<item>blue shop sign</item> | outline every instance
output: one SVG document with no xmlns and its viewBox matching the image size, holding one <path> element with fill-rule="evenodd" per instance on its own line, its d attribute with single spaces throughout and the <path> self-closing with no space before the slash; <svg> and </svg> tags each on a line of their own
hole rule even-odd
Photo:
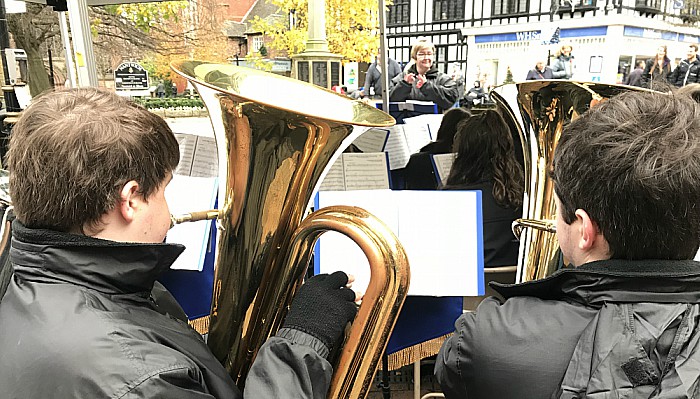
<svg viewBox="0 0 700 399">
<path fill-rule="evenodd" d="M 482 35 L 475 35 L 475 43 L 511 42 L 526 41 L 540 41 L 541 30 L 534 30 L 532 31 L 526 31 L 505 33 Z M 607 33 L 607 26 L 601 26 L 599 27 L 576 28 L 568 29 L 560 29 L 560 39 L 569 38 L 585 37 L 596 36 L 605 36 Z"/>
</svg>

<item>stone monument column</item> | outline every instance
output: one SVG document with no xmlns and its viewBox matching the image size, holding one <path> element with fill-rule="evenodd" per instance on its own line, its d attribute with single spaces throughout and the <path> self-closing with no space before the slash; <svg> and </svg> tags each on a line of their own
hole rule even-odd
<svg viewBox="0 0 700 399">
<path fill-rule="evenodd" d="M 328 48 L 328 43 L 326 37 L 325 14 L 325 0 L 309 0 L 308 5 L 308 35 L 305 52 L 292 56 L 292 76 L 297 79 L 314 84 L 329 89 L 334 86 L 341 85 L 341 64 L 342 56 L 331 53 Z"/>
</svg>

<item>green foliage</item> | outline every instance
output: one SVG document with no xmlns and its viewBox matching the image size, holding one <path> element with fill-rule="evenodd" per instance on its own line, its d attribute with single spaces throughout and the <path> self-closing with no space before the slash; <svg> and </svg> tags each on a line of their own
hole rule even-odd
<svg viewBox="0 0 700 399">
<path fill-rule="evenodd" d="M 326 0 L 326 30 L 329 49 L 333 53 L 341 55 L 348 61 L 372 61 L 377 52 L 379 44 L 379 37 L 378 4 L 377 0 L 357 0 L 353 1 L 339 0 Z M 251 29 L 262 33 L 271 40 L 268 43 L 269 49 L 284 50 L 290 55 L 297 54 L 305 50 L 308 26 L 307 13 L 308 7 L 307 0 L 267 0 L 278 7 L 277 15 L 288 15 L 293 11 L 296 21 L 293 27 L 289 27 L 286 18 L 262 19 L 256 16 L 251 22 Z"/>
<path fill-rule="evenodd" d="M 204 108 L 204 104 L 200 98 L 192 98 L 179 97 L 175 98 L 135 98 L 134 101 L 148 109 L 161 109 L 184 108 Z"/>
<path fill-rule="evenodd" d="M 187 1 L 172 1 L 145 3 L 134 3 L 105 6 L 105 9 L 109 12 L 120 16 L 140 30 L 144 32 L 148 32 L 156 25 L 168 20 L 178 21 L 181 10 L 184 10 L 187 6 Z"/>
<path fill-rule="evenodd" d="M 260 46 L 259 52 L 262 57 L 266 57 L 268 54 L 266 47 L 265 48 L 264 44 Z"/>
</svg>

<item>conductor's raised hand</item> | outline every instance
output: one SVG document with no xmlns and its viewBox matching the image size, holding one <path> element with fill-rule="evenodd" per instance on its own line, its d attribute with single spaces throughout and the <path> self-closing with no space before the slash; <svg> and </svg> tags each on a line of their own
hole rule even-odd
<svg viewBox="0 0 700 399">
<path fill-rule="evenodd" d="M 353 290 L 348 287 L 349 279 L 346 273 L 339 271 L 329 275 L 321 274 L 313 277 L 300 287 L 292 302 L 289 312 L 281 328 L 288 328 L 302 331 L 320 340 L 332 353 L 337 345 L 341 342 L 346 325 L 354 319 L 358 308 L 355 302 L 358 298 Z"/>
</svg>

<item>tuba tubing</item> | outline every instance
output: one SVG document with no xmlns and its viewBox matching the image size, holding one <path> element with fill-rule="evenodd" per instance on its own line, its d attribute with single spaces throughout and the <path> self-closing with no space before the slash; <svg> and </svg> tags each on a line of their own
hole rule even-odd
<svg viewBox="0 0 700 399">
<path fill-rule="evenodd" d="M 350 393 L 345 394 L 332 387 L 330 397 L 360 397 L 368 391 L 368 384 L 376 370 L 376 362 L 362 358 L 373 358 L 383 351 L 386 343 L 375 337 L 387 338 L 406 294 L 409 274 L 404 252 L 389 230 L 362 210 L 348 208 L 316 213 L 306 223 L 301 220 L 325 168 L 361 133 L 353 126 L 384 127 L 396 124 L 391 116 L 371 106 L 310 84 L 260 71 L 227 64 L 216 64 L 199 61 L 182 61 L 171 64 L 173 70 L 187 79 L 198 92 L 208 110 L 215 136 L 218 159 L 219 209 L 182 219 L 217 217 L 217 242 L 214 283 L 207 344 L 242 389 L 249 369 L 261 345 L 279 329 L 295 291 L 302 280 L 313 243 L 321 232 L 333 228 L 356 240 L 366 254 L 372 266 L 372 279 L 377 275 L 378 282 L 370 282 L 367 296 L 355 323 L 362 330 L 353 329 L 338 369 L 349 369 L 336 385 L 346 385 Z M 377 274 L 378 258 L 405 269 Z M 344 359 L 348 356 L 355 359 L 347 363 Z M 378 286 L 383 287 L 381 293 L 373 289 Z"/>
</svg>

